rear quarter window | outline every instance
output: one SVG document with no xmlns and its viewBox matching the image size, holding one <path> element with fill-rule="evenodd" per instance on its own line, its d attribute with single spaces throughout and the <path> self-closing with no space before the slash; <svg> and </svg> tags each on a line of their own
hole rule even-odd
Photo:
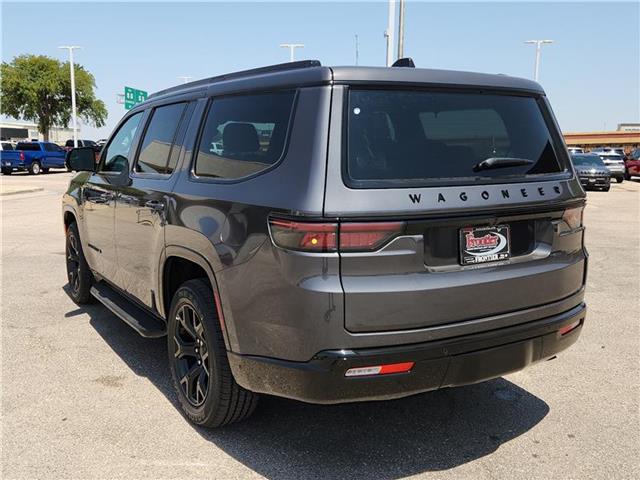
<svg viewBox="0 0 640 480">
<path fill-rule="evenodd" d="M 384 90 L 355 90 L 350 90 L 347 111 L 346 183 L 353 187 L 384 186 L 418 186 L 438 182 L 485 182 L 499 180 L 520 179 L 524 177 L 557 174 L 565 170 L 554 149 L 554 142 L 538 101 L 533 97 L 471 92 Z M 524 160 L 522 165 L 486 169 L 478 168 L 479 163 L 491 158 Z"/>
<path fill-rule="evenodd" d="M 276 164 L 283 155 L 295 97 L 295 91 L 276 92 L 215 98 L 211 101 L 201 135 L 195 161 L 194 172 L 197 176 L 221 179 L 238 179 L 256 174 Z"/>
</svg>

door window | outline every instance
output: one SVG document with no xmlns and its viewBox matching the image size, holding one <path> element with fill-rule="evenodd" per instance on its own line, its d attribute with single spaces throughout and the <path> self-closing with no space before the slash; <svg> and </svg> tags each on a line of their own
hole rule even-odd
<svg viewBox="0 0 640 480">
<path fill-rule="evenodd" d="M 142 144 L 134 170 L 141 173 L 164 174 L 169 174 L 173 169 L 177 160 L 177 155 L 173 154 L 173 147 L 180 122 L 184 113 L 186 103 L 177 103 L 156 108 L 153 113 L 147 129 L 142 140 Z"/>
<path fill-rule="evenodd" d="M 139 124 L 142 117 L 142 111 L 128 118 L 119 129 L 103 152 L 101 164 L 99 170 L 101 172 L 121 172 L 126 170 L 128 163 L 132 145 Z"/>
<path fill-rule="evenodd" d="M 272 92 L 274 93 L 227 97 L 216 99 L 211 103 L 201 137 L 196 159 L 195 175 L 225 179 L 236 179 L 251 175 L 266 169 L 278 162 L 284 151 L 289 121 L 293 108 L 295 91 Z"/>
</svg>

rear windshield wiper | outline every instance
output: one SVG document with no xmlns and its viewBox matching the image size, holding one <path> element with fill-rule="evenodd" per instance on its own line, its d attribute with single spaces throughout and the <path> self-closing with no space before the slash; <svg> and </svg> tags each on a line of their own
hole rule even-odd
<svg viewBox="0 0 640 480">
<path fill-rule="evenodd" d="M 534 164 L 535 162 L 531 160 L 521 158 L 507 157 L 492 157 L 484 160 L 478 163 L 473 167 L 473 171 L 477 172 L 478 171 L 491 169 L 517 166 L 530 165 Z"/>
</svg>

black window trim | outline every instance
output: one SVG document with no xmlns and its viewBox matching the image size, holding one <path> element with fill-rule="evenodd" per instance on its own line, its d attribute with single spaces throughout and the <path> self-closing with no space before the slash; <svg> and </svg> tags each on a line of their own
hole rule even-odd
<svg viewBox="0 0 640 480">
<path fill-rule="evenodd" d="M 103 176 L 114 177 L 119 177 L 126 173 L 130 175 L 131 167 L 131 162 L 129 162 L 129 172 L 123 171 L 124 172 L 104 171 L 101 168 L 105 161 L 105 154 L 119 131 L 130 119 L 139 114 L 141 115 L 140 122 L 144 122 L 148 115 L 148 111 L 144 109 L 140 109 L 130 112 L 127 116 L 123 117 L 110 136 L 108 142 L 103 147 L 100 152 L 100 159 L 96 168 L 95 174 Z M 140 137 L 140 131 L 139 129 L 134 137 L 132 146 L 137 150 Z"/>
<path fill-rule="evenodd" d="M 561 148 L 564 144 L 557 131 L 552 115 L 543 99 L 544 95 L 536 92 L 523 91 L 499 88 L 471 87 L 460 86 L 450 87 L 425 85 L 421 86 L 413 85 L 402 85 L 358 84 L 352 89 L 357 90 L 411 91 L 488 94 L 534 98 L 540 110 L 550 135 L 554 152 L 563 170 L 561 172 L 544 174 L 504 176 L 495 178 L 487 177 L 480 182 L 475 179 L 454 178 L 432 179 L 407 179 L 391 180 L 387 179 L 357 180 L 350 178 L 348 172 L 348 160 L 349 94 L 351 87 L 346 85 L 343 92 L 343 104 L 341 132 L 341 175 L 344 185 L 351 189 L 394 189 L 440 187 L 478 185 L 487 185 L 569 180 L 573 177 L 573 172 L 568 154 L 563 155 L 567 148 Z"/>
<path fill-rule="evenodd" d="M 264 90 L 254 90 L 227 94 L 215 95 L 208 97 L 203 113 L 201 117 L 195 142 L 189 161 L 189 173 L 188 180 L 193 182 L 215 184 L 234 184 L 246 181 L 267 173 L 278 167 L 286 157 L 289 147 L 290 138 L 298 101 L 300 88 L 287 87 L 283 88 Z M 216 99 L 262 95 L 284 92 L 293 92 L 294 96 L 288 121 L 283 150 L 280 156 L 273 164 L 262 170 L 242 177 L 225 179 L 196 174 L 195 170 L 196 162 L 204 129 L 208 115 L 213 104 Z"/>
<path fill-rule="evenodd" d="M 188 100 L 179 100 L 173 99 L 170 102 L 155 104 L 144 111 L 147 111 L 147 118 L 145 122 L 144 128 L 137 143 L 134 160 L 131 164 L 129 174 L 131 178 L 169 180 L 177 170 L 177 167 L 170 173 L 137 172 L 135 169 L 138 164 L 140 154 L 143 142 L 156 110 L 163 107 L 183 103 L 184 107 L 173 137 L 171 146 L 165 167 L 167 166 L 175 145 L 176 138 L 180 132 L 186 114 L 192 101 Z"/>
</svg>

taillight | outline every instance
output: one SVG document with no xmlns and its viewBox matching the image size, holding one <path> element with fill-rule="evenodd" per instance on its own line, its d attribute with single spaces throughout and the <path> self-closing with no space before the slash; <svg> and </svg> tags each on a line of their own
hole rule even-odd
<svg viewBox="0 0 640 480">
<path fill-rule="evenodd" d="M 25 159 L 24 152 L 20 151 L 19 156 L 19 160 L 21 161 L 25 161 L 23 160 Z"/>
<path fill-rule="evenodd" d="M 583 226 L 583 216 L 584 206 L 573 208 L 565 210 L 565 211 L 561 219 L 566 223 L 570 230 L 575 230 Z"/>
<path fill-rule="evenodd" d="M 301 222 L 279 219 L 270 219 L 269 223 L 272 237 L 275 244 L 286 249 L 301 251 L 320 252 L 333 252 L 337 251 L 337 233 L 338 225 L 335 223 L 323 223 Z"/>
<path fill-rule="evenodd" d="M 315 252 L 330 252 L 343 251 L 347 252 L 364 251 L 375 251 L 403 232 L 404 222 L 376 222 L 358 223 L 354 222 L 338 224 L 334 223 L 303 222 L 281 219 L 270 219 L 269 224 L 272 237 L 275 244 L 280 247 L 291 250 Z"/>
<path fill-rule="evenodd" d="M 582 320 L 578 320 L 573 322 L 572 323 L 560 328 L 558 331 L 559 335 L 563 336 L 569 333 L 574 330 L 579 326 L 580 326 Z"/>
</svg>

